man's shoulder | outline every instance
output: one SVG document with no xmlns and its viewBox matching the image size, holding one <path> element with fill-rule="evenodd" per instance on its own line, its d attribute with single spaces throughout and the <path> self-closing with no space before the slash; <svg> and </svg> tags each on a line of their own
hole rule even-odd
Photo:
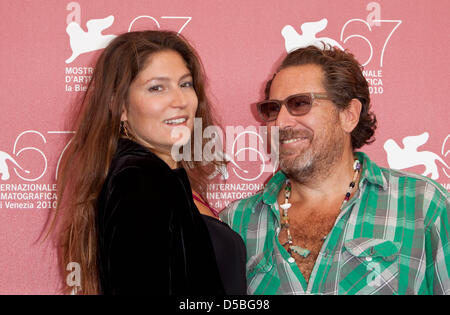
<svg viewBox="0 0 450 315">
<path fill-rule="evenodd" d="M 383 186 L 383 190 L 387 190 L 391 193 L 400 194 L 398 195 L 406 194 L 425 195 L 429 197 L 431 194 L 435 194 L 447 200 L 447 204 L 450 195 L 444 187 L 432 179 L 425 176 L 410 172 L 380 166 L 369 158 L 364 152 L 356 152 L 357 156 L 364 161 L 365 167 L 365 173 L 370 182 Z"/>
<path fill-rule="evenodd" d="M 401 201 L 408 210 L 414 209 L 419 215 L 425 219 L 425 225 L 428 227 L 437 222 L 438 218 L 443 215 L 447 216 L 450 209 L 450 194 L 444 187 L 435 181 L 425 176 L 405 171 L 386 168 L 381 168 L 382 171 L 388 182 L 388 191 L 391 196 L 395 196 L 397 200 Z"/>
<path fill-rule="evenodd" d="M 406 171 L 388 168 L 379 167 L 387 180 L 390 188 L 407 193 L 414 191 L 418 194 L 427 194 L 434 193 L 447 199 L 447 203 L 450 196 L 449 192 L 441 185 L 434 180 L 428 177 L 414 173 Z"/>
<path fill-rule="evenodd" d="M 254 211 L 258 204 L 262 202 L 262 195 L 263 191 L 262 190 L 249 197 L 231 202 L 228 206 L 223 209 L 219 214 L 220 219 L 226 223 L 231 226 L 235 225 L 234 222 L 235 222 L 234 218 L 238 217 L 242 218 L 251 215 Z"/>
</svg>

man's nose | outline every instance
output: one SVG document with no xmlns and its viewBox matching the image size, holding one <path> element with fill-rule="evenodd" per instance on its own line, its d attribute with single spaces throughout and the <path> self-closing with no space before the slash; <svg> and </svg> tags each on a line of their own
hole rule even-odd
<svg viewBox="0 0 450 315">
<path fill-rule="evenodd" d="M 293 127 L 295 123 L 294 120 L 294 116 L 290 114 L 285 105 L 283 104 L 279 112 L 276 120 L 275 121 L 275 126 L 277 126 L 281 129 L 288 127 Z"/>
</svg>

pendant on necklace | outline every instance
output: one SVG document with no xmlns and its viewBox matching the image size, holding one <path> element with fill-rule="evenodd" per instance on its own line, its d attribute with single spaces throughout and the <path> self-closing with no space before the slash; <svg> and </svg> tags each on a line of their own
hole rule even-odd
<svg viewBox="0 0 450 315">
<path fill-rule="evenodd" d="M 308 249 L 303 248 L 299 246 L 293 245 L 289 246 L 289 248 L 292 252 L 293 252 L 299 255 L 304 258 L 307 258 L 309 256 L 310 252 Z"/>
</svg>

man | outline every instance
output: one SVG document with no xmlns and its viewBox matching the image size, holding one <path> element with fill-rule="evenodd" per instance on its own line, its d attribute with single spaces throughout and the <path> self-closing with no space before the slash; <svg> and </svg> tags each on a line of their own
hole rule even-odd
<svg viewBox="0 0 450 315">
<path fill-rule="evenodd" d="M 369 111 L 370 97 L 367 82 L 363 76 L 360 65 L 350 53 L 332 48 L 319 49 L 313 46 L 296 50 L 288 54 L 266 88 L 266 100 L 258 104 L 258 112 L 267 125 L 279 127 L 279 148 L 280 170 L 269 180 L 264 190 L 249 198 L 233 202 L 219 216 L 243 237 L 247 248 L 247 282 L 249 294 L 450 294 L 450 269 L 449 222 L 450 200 L 448 192 L 436 182 L 422 176 L 379 167 L 362 152 L 354 152 L 365 144 L 371 143 L 376 125 L 375 116 Z"/>
</svg>

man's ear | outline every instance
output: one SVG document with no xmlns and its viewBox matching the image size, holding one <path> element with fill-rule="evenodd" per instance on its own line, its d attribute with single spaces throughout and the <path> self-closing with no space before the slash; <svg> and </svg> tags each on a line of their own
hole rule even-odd
<svg viewBox="0 0 450 315">
<path fill-rule="evenodd" d="M 361 112 L 362 106 L 361 102 L 357 99 L 355 98 L 353 99 L 352 99 L 347 107 L 339 113 L 341 124 L 342 129 L 347 132 L 350 133 L 356 128 L 357 124 L 358 124 Z"/>
</svg>

